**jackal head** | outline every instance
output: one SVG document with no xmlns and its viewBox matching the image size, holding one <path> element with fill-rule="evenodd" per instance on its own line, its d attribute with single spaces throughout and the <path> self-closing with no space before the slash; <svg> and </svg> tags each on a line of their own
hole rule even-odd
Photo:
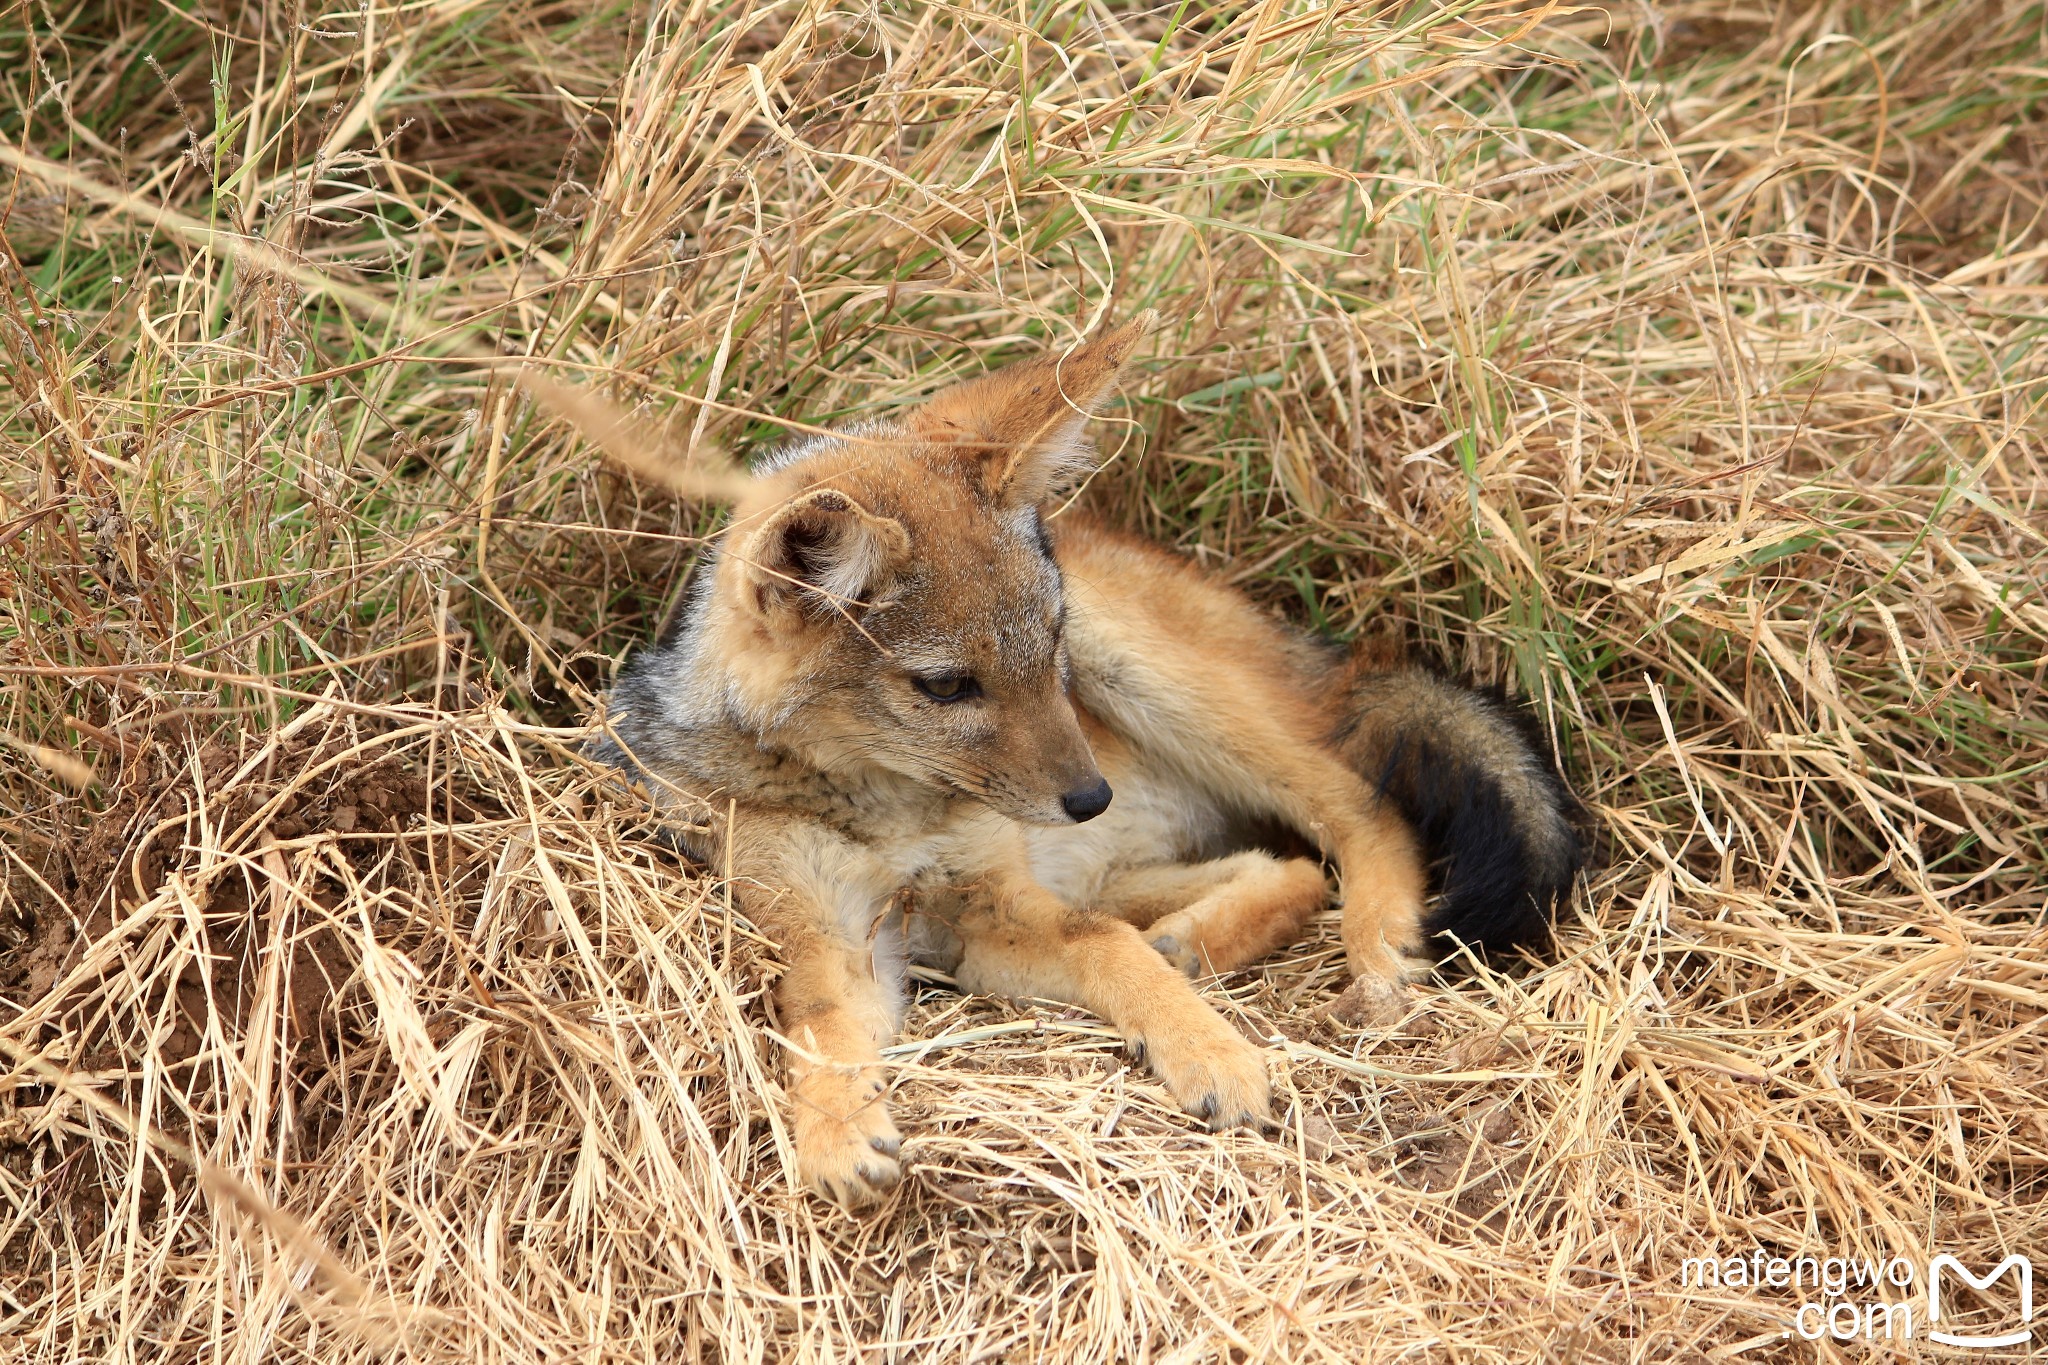
<svg viewBox="0 0 2048 1365">
<path fill-rule="evenodd" d="M 1111 797 L 1069 700 L 1063 582 L 1040 508 L 1064 478 L 1092 464 L 1084 424 L 1155 317 L 1149 311 L 1062 354 L 1030 359 L 950 388 L 896 417 L 806 441 L 771 463 L 737 510 L 720 552 L 706 625 L 744 709 L 833 771 L 872 765 L 974 798 L 1017 820 L 1047 825 L 1087 820 L 1105 809 Z"/>
</svg>

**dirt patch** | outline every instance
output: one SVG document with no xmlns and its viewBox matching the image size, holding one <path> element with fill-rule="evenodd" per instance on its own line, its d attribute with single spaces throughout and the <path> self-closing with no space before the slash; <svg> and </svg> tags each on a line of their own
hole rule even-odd
<svg viewBox="0 0 2048 1365">
<path fill-rule="evenodd" d="M 418 876 L 416 849 L 428 809 L 429 787 L 413 758 L 351 730 L 269 744 L 160 740 L 129 751 L 99 810 L 52 832 L 37 879 L 18 898 L 17 942 L 0 957 L 0 1002 L 13 1037 L 115 1096 L 135 1086 L 147 1063 L 178 1086 L 209 1059 L 209 1038 L 240 1039 L 266 1002 L 282 1016 L 274 1031 L 301 1072 L 296 1090 L 313 1122 L 321 1076 L 351 1044 L 348 1001 L 360 968 L 340 910 L 351 895 L 382 892 Z M 64 1138 L 77 1101 L 47 1085 L 21 1084 L 0 1098 L 0 1165 L 12 1178 L 61 1200 L 73 1235 L 90 1238 L 126 1192 L 151 1215 L 165 1188 L 155 1161 L 145 1161 L 139 1188 L 126 1168 L 102 1171 L 97 1148 Z M 25 1231 L 0 1243 L 0 1274 L 27 1273 L 32 1242 Z M 175 1120 L 164 1126 L 183 1141 L 199 1136 Z"/>
<path fill-rule="evenodd" d="M 1490 1102 L 1464 1110 L 1402 1113 L 1387 1118 L 1392 1142 L 1380 1160 L 1392 1159 L 1392 1177 L 1417 1192 L 1449 1193 L 1457 1210 L 1481 1227 L 1502 1228 L 1508 1202 L 1526 1184 L 1531 1158 L 1524 1125 L 1509 1106 Z"/>
<path fill-rule="evenodd" d="M 249 864 L 272 874 L 323 855 L 330 866 L 301 889 L 299 911 L 331 910 L 343 900 L 346 881 L 373 887 L 410 867 L 399 846 L 427 812 L 427 782 L 402 753 L 374 752 L 352 762 L 360 738 L 341 736 L 277 744 L 254 759 L 217 740 L 194 750 L 159 741 L 124 763 L 112 800 L 94 816 L 58 831 L 43 870 L 42 894 L 28 900 L 20 944 L 0 958 L 0 996 L 22 1012 L 58 1021 L 99 991 L 105 972 L 63 985 L 89 954 L 178 876 L 180 884 L 161 908 L 202 925 L 199 944 L 174 983 L 176 1022 L 161 1054 L 173 1065 L 194 1056 L 205 1011 L 230 1001 L 238 1024 L 250 1001 L 265 914 L 276 909 L 278 890 L 260 888 Z M 303 929 L 286 986 L 296 1024 L 310 1028 L 352 970 L 331 926 L 312 924 Z M 88 1059 L 101 1044 L 94 1030 L 69 1039 L 75 1056 Z"/>
</svg>

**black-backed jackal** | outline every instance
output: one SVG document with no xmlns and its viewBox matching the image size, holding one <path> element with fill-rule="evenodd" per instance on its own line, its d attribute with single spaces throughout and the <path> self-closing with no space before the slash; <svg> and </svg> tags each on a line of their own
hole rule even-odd
<svg viewBox="0 0 2048 1365">
<path fill-rule="evenodd" d="M 1090 461 L 1085 421 L 1153 320 L 1148 313 L 1060 355 L 1031 359 L 949 389 L 898 417 L 799 442 L 761 470 L 668 638 L 633 657 L 610 697 L 602 758 L 639 773 L 712 868 L 731 868 L 744 909 L 777 940 L 788 969 L 775 990 L 802 1178 L 846 1207 L 874 1202 L 900 1180 L 899 1136 L 886 1107 L 879 1051 L 897 1031 L 907 958 L 949 969 L 964 989 L 1068 1001 L 1099 1013 L 1136 1045 L 1179 1103 L 1217 1128 L 1269 1120 L 1263 1055 L 1202 1001 L 1189 977 L 1240 968 L 1292 940 L 1337 887 L 1355 1018 L 1399 1012 L 1405 960 L 1443 937 L 1488 949 L 1540 941 L 1582 862 L 1570 795 L 1506 702 L 1417 669 L 1378 670 L 1282 624 L 1180 557 L 1072 513 L 1046 519 L 1047 500 Z M 1290 829 L 1321 858 L 1271 853 L 1255 831 Z"/>
</svg>

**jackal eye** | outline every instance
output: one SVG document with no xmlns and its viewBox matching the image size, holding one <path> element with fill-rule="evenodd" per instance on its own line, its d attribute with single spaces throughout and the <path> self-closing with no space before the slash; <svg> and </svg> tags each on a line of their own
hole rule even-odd
<svg viewBox="0 0 2048 1365">
<path fill-rule="evenodd" d="M 966 700 L 981 694 L 980 686 L 972 676 L 964 674 L 948 674 L 931 676 L 914 676 L 912 680 L 916 689 L 929 699 L 942 703 L 952 703 Z"/>
</svg>

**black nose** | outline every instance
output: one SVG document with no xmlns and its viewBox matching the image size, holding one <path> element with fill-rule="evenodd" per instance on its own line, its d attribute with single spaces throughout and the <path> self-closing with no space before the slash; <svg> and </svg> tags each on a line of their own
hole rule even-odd
<svg viewBox="0 0 2048 1365">
<path fill-rule="evenodd" d="M 1069 818 L 1076 822 L 1084 822 L 1100 814 L 1109 806 L 1112 796 L 1112 789 L 1105 779 L 1098 778 L 1092 785 L 1068 792 L 1062 797 L 1062 807 Z"/>
</svg>

